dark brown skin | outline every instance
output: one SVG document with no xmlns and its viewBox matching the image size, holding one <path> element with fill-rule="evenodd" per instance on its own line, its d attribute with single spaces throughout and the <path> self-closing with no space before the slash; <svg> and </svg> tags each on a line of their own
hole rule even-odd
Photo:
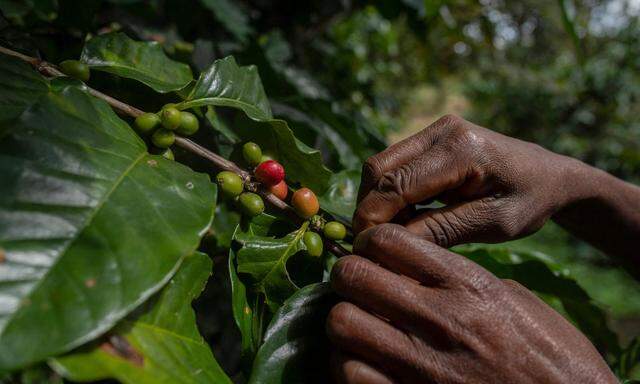
<svg viewBox="0 0 640 384">
<path fill-rule="evenodd" d="M 499 279 L 483 268 L 463 257 L 448 251 L 414 234 L 397 224 L 381 224 L 358 234 L 353 251 L 361 256 L 346 256 L 334 265 L 331 278 L 334 289 L 347 300 L 334 306 L 327 320 L 327 332 L 332 343 L 339 351 L 332 361 L 336 382 L 349 384 L 428 383 L 516 383 L 521 384 L 558 383 L 608 384 L 618 382 L 590 341 L 560 315 L 517 282 Z"/>
<path fill-rule="evenodd" d="M 376 224 L 395 222 L 403 224 L 411 231 L 445 248 L 464 243 L 477 242 L 495 243 L 522 237 L 538 230 L 550 217 L 565 228 L 609 254 L 625 258 L 639 257 L 634 250 L 640 236 L 640 188 L 625 182 L 574 159 L 551 152 L 537 145 L 511 138 L 475 125 L 455 116 L 445 116 L 421 132 L 368 159 L 364 166 L 358 205 L 353 222 L 355 234 Z M 444 208 L 416 211 L 414 205 L 436 199 L 447 204 Z"/>
<path fill-rule="evenodd" d="M 608 253 L 630 260 L 640 237 L 640 189 L 576 160 L 550 152 L 536 145 L 501 135 L 453 116 L 446 116 L 423 131 L 370 158 L 364 166 L 358 206 L 354 217 L 355 253 L 338 261 L 331 274 L 334 289 L 347 300 L 333 308 L 327 321 L 327 331 L 336 349 L 331 363 L 334 376 L 339 383 L 617 383 L 615 376 L 589 341 L 561 316 L 518 283 L 499 279 L 478 265 L 445 249 L 457 244 L 473 242 L 499 242 L 518 238 L 534 232 L 551 219 Z M 444 208 L 416 210 L 414 205 L 427 203 L 434 200 L 445 202 Z"/>
</svg>

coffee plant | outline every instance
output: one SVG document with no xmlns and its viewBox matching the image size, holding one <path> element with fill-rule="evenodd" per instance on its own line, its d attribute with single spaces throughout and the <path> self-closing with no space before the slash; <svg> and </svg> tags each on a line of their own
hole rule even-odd
<svg viewBox="0 0 640 384">
<path fill-rule="evenodd" d="M 219 47 L 219 58 L 205 63 L 184 58 L 194 47 L 174 37 L 153 40 L 153 35 L 117 25 L 95 28 L 70 24 L 68 34 L 89 29 L 78 55 L 51 60 L 33 53 L 20 33 L 2 35 L 0 50 L 0 370 L 4 382 L 40 383 L 116 381 L 124 383 L 294 383 L 327 382 L 327 347 L 324 332 L 324 319 L 335 299 L 327 282 L 334 260 L 349 253 L 353 237 L 350 228 L 363 159 L 386 147 L 380 131 L 331 102 L 328 91 L 302 71 L 289 70 L 274 58 L 274 52 L 285 47 L 251 43 L 255 33 L 238 6 L 228 1 L 200 1 L 210 10 L 235 43 L 243 45 L 236 58 Z M 518 280 L 567 317 L 591 339 L 621 377 L 629 377 L 638 359 L 638 342 L 623 349 L 608 324 L 605 310 L 565 267 L 543 253 L 496 246 L 470 245 L 455 249 L 502 278 Z M 20 25 L 50 23 L 56 1 L 0 7 L 9 21 Z"/>
</svg>

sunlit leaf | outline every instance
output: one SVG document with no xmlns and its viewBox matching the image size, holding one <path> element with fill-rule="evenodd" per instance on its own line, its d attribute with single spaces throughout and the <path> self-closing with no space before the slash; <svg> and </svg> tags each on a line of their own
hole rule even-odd
<svg viewBox="0 0 640 384">
<path fill-rule="evenodd" d="M 188 65 L 171 60 L 166 56 L 161 45 L 156 42 L 142 42 L 134 41 L 121 31 L 92 37 L 85 45 L 81 55 L 81 61 L 85 62 L 91 69 L 108 72 L 122 77 L 129 78 L 142 82 L 156 91 L 164 93 L 181 89 L 188 85 L 192 80 L 192 73 Z"/>
</svg>

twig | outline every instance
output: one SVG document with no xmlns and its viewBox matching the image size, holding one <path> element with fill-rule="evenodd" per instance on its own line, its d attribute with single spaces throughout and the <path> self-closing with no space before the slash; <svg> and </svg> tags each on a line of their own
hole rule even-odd
<svg viewBox="0 0 640 384">
<path fill-rule="evenodd" d="M 250 182 L 251 177 L 250 173 L 243 169 L 233 162 L 224 158 L 217 154 L 184 137 L 176 137 L 175 143 L 182 148 L 198 156 L 208 160 L 217 168 L 234 172 L 240 175 L 246 182 Z M 0 53 L 16 57 L 32 65 L 36 70 L 45 75 L 51 77 L 65 76 L 56 66 L 40 59 L 28 56 L 4 47 L 0 46 Z M 143 111 L 113 98 L 87 86 L 88 92 L 95 97 L 102 99 L 118 111 L 122 113 L 135 118 L 143 114 Z M 280 210 L 297 223 L 304 221 L 295 212 L 293 208 L 269 192 L 259 188 L 258 192 L 270 205 Z M 325 245 L 327 249 L 338 257 L 345 256 L 349 254 L 347 250 L 335 242 L 325 239 Z"/>
<path fill-rule="evenodd" d="M 243 179 L 247 180 L 250 176 L 248 172 L 242 169 L 234 163 L 186 138 L 182 137 L 176 136 L 175 144 L 188 151 L 196 155 L 211 161 L 217 168 L 233 172 L 239 174 Z"/>
</svg>

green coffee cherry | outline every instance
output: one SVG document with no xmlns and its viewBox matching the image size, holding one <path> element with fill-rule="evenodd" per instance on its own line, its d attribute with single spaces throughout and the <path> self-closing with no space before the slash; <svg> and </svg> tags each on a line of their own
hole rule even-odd
<svg viewBox="0 0 640 384">
<path fill-rule="evenodd" d="M 216 179 L 217 183 L 222 191 L 226 196 L 233 197 L 237 196 L 241 194 L 243 190 L 243 182 L 240 176 L 233 172 L 227 171 L 223 171 L 217 174 Z"/>
<path fill-rule="evenodd" d="M 63 73 L 68 76 L 73 77 L 85 82 L 89 80 L 90 76 L 90 71 L 89 67 L 85 64 L 77 60 L 66 60 L 60 63 L 60 68 Z"/>
<path fill-rule="evenodd" d="M 170 148 L 165 148 L 164 150 L 160 152 L 160 155 L 165 158 L 173 161 L 175 160 L 173 152 Z"/>
<path fill-rule="evenodd" d="M 251 166 L 256 166 L 262 162 L 262 151 L 259 145 L 252 142 L 248 142 L 243 145 L 242 151 L 243 157 L 247 164 Z"/>
<path fill-rule="evenodd" d="M 146 134 L 150 132 L 160 123 L 160 119 L 157 114 L 153 113 L 145 113 L 135 118 L 135 124 L 137 131 L 143 134 Z"/>
<path fill-rule="evenodd" d="M 199 122 L 196 116 L 189 112 L 182 111 L 180 113 L 181 121 L 180 125 L 177 130 L 178 133 L 183 135 L 188 136 L 192 135 L 198 131 L 199 127 Z"/>
<path fill-rule="evenodd" d="M 239 195 L 239 202 L 242 210 L 246 215 L 251 216 L 256 216 L 264 212 L 265 207 L 262 198 L 258 195 L 254 193 L 249 192 L 245 192 Z"/>
<path fill-rule="evenodd" d="M 307 252 L 310 256 L 317 257 L 321 256 L 323 252 L 323 244 L 322 239 L 318 233 L 310 231 L 306 231 L 303 236 L 303 241 L 307 249 Z"/>
<path fill-rule="evenodd" d="M 262 163 L 270 160 L 274 160 L 274 159 L 271 155 L 267 154 L 263 154 L 260 159 L 259 163 Z"/>
<path fill-rule="evenodd" d="M 161 112 L 161 121 L 163 126 L 167 129 L 172 130 L 176 130 L 180 125 L 182 120 L 181 117 L 181 112 L 173 106 L 168 106 L 170 107 L 164 106 Z"/>
<path fill-rule="evenodd" d="M 333 221 L 326 223 L 323 229 L 324 236 L 328 239 L 333 240 L 341 240 L 345 238 L 346 234 L 346 229 L 343 224 L 336 221 Z"/>
<path fill-rule="evenodd" d="M 161 128 L 155 131 L 152 136 L 151 140 L 153 144 L 157 147 L 162 148 L 168 148 L 173 144 L 175 140 L 175 136 L 174 132 L 166 129 Z"/>
</svg>

